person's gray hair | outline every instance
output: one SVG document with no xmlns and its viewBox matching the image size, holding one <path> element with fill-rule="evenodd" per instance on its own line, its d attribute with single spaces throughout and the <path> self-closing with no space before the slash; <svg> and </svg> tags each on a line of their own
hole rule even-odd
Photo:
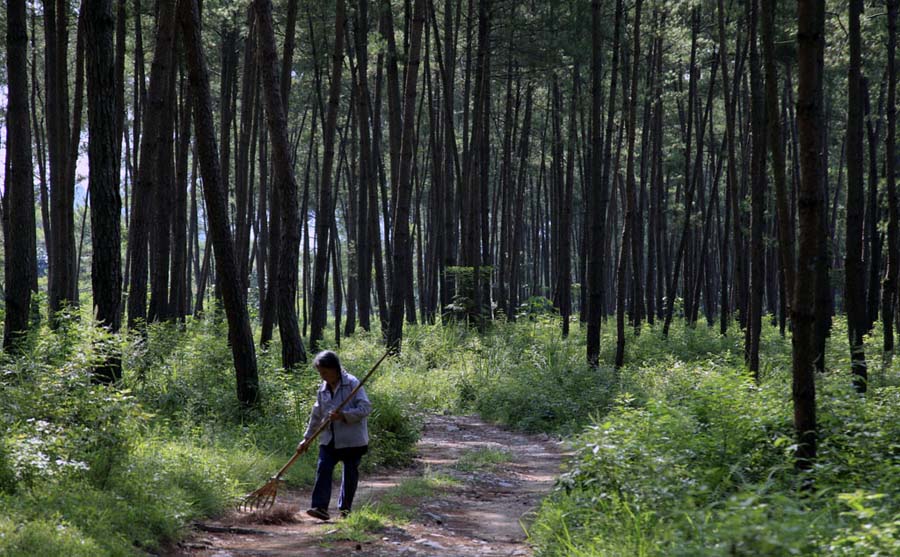
<svg viewBox="0 0 900 557">
<path fill-rule="evenodd" d="M 313 366 L 316 368 L 321 368 L 335 369 L 341 372 L 342 368 L 340 360 L 337 354 L 330 350 L 325 350 L 318 353 L 313 360 Z"/>
</svg>

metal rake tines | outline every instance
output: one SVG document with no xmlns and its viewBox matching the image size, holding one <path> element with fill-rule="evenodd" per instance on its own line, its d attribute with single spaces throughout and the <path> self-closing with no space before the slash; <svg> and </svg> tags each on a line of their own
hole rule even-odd
<svg viewBox="0 0 900 557">
<path fill-rule="evenodd" d="M 241 502 L 239 506 L 240 510 L 244 512 L 252 512 L 271 508 L 275 501 L 282 480 L 276 478 L 272 478 L 261 487 L 247 495 Z"/>
</svg>

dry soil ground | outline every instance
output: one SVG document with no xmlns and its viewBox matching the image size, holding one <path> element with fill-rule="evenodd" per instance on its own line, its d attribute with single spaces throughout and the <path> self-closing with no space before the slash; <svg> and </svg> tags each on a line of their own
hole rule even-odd
<svg viewBox="0 0 900 557">
<path fill-rule="evenodd" d="M 413 467 L 395 470 L 383 470 L 373 475 L 362 475 L 355 508 L 373 505 L 397 492 L 396 486 L 419 477 L 442 478 L 442 487 L 431 490 L 429 495 L 403 500 L 408 518 L 396 521 L 372 533 L 368 540 L 359 542 L 335 540 L 341 533 L 338 521 L 322 523 L 303 514 L 309 502 L 309 490 L 291 490 L 281 495 L 272 515 L 283 520 L 280 524 L 264 524 L 265 516 L 235 512 L 195 525 L 192 534 L 166 551 L 165 555 L 203 557 L 295 556 L 437 556 L 482 557 L 531 555 L 523 527 L 539 501 L 552 487 L 561 463 L 561 444 L 546 435 L 527 435 L 509 431 L 468 416 L 427 415 L 424 419 L 424 426 Z"/>
</svg>

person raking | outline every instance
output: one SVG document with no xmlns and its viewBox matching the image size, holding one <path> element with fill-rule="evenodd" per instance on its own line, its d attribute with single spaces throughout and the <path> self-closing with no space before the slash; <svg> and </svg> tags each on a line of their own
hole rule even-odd
<svg viewBox="0 0 900 557">
<path fill-rule="evenodd" d="M 364 389 L 360 388 L 354 397 L 339 411 L 334 411 L 352 392 L 359 383 L 358 379 L 344 370 L 336 353 L 326 350 L 317 354 L 312 364 L 322 379 L 303 440 L 298 444 L 297 451 L 302 452 L 309 448 L 314 432 L 326 419 L 331 421 L 319 437 L 319 453 L 311 507 L 306 511 L 308 515 L 324 521 L 330 519 L 329 509 L 334 468 L 338 462 L 344 463 L 338 507 L 342 517 L 350 513 L 358 484 L 360 462 L 368 447 L 367 417 L 373 409 Z"/>
</svg>

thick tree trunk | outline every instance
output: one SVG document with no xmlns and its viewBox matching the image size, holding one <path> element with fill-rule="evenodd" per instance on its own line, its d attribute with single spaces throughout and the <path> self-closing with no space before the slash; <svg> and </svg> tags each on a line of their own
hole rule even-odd
<svg viewBox="0 0 900 557">
<path fill-rule="evenodd" d="M 172 219 L 171 209 L 172 201 L 175 197 L 175 174 L 173 152 L 173 138 L 176 107 L 175 84 L 174 49 L 170 54 L 170 68 L 167 75 L 165 111 L 160 122 L 157 161 L 157 177 L 156 190 L 153 201 L 153 230 L 150 242 L 150 251 L 151 295 L 147 319 L 151 322 L 170 320 L 172 316 L 169 292 L 169 276 L 172 235 Z"/>
<path fill-rule="evenodd" d="M 110 332 L 116 333 L 120 327 L 121 277 L 120 228 L 121 201 L 118 186 L 119 165 L 117 144 L 118 140 L 116 101 L 109 98 L 109 92 L 115 85 L 113 38 L 114 23 L 111 0 L 85 0 L 85 15 L 89 135 L 88 154 L 90 187 L 91 235 L 93 248 L 91 280 L 95 311 L 98 322 Z M 93 371 L 100 381 L 111 382 L 121 378 L 121 357 L 113 349 Z"/>
<path fill-rule="evenodd" d="M 588 202 L 590 220 L 588 265 L 587 276 L 589 289 L 587 319 L 587 362 L 593 366 L 599 365 L 600 341 L 600 325 L 604 304 L 604 282 L 605 228 L 609 191 L 611 148 L 619 66 L 619 49 L 623 12 L 623 0 L 616 0 L 611 73 L 605 136 L 602 132 L 602 86 L 602 19 L 600 0 L 592 0 L 592 140 L 591 187 Z"/>
<path fill-rule="evenodd" d="M 815 390 L 815 347 L 814 343 L 816 262 L 819 251 L 819 223 L 822 200 L 820 184 L 821 114 L 816 92 L 819 75 L 816 55 L 821 46 L 817 23 L 819 10 L 824 10 L 824 0 L 798 0 L 798 62 L 799 80 L 797 104 L 797 117 L 800 140 L 800 154 L 801 178 L 799 196 L 799 230 L 797 275 L 806 277 L 805 281 L 796 283 L 791 311 L 794 330 L 792 335 L 794 425 L 797 437 L 796 464 L 799 469 L 808 469 L 813 465 L 817 452 L 817 436 Z"/>
<path fill-rule="evenodd" d="M 74 182 L 69 180 L 70 136 L 68 85 L 68 3 L 61 0 L 47 0 L 44 4 L 45 72 L 47 132 L 49 146 L 48 151 L 50 166 L 50 217 L 53 248 L 51 252 L 54 258 L 50 265 L 49 310 L 52 324 L 56 322 L 55 315 L 71 301 L 74 266 Z"/>
<path fill-rule="evenodd" d="M 22 351 L 29 326 L 32 291 L 36 285 L 34 274 L 35 270 L 36 248 L 31 130 L 29 119 L 28 97 L 26 0 L 10 0 L 7 4 L 7 22 L 6 45 L 8 98 L 7 113 L 7 147 L 8 168 L 5 192 L 3 198 L 3 208 L 5 240 L 5 310 L 3 349 L 8 352 L 15 353 Z"/>
</svg>

